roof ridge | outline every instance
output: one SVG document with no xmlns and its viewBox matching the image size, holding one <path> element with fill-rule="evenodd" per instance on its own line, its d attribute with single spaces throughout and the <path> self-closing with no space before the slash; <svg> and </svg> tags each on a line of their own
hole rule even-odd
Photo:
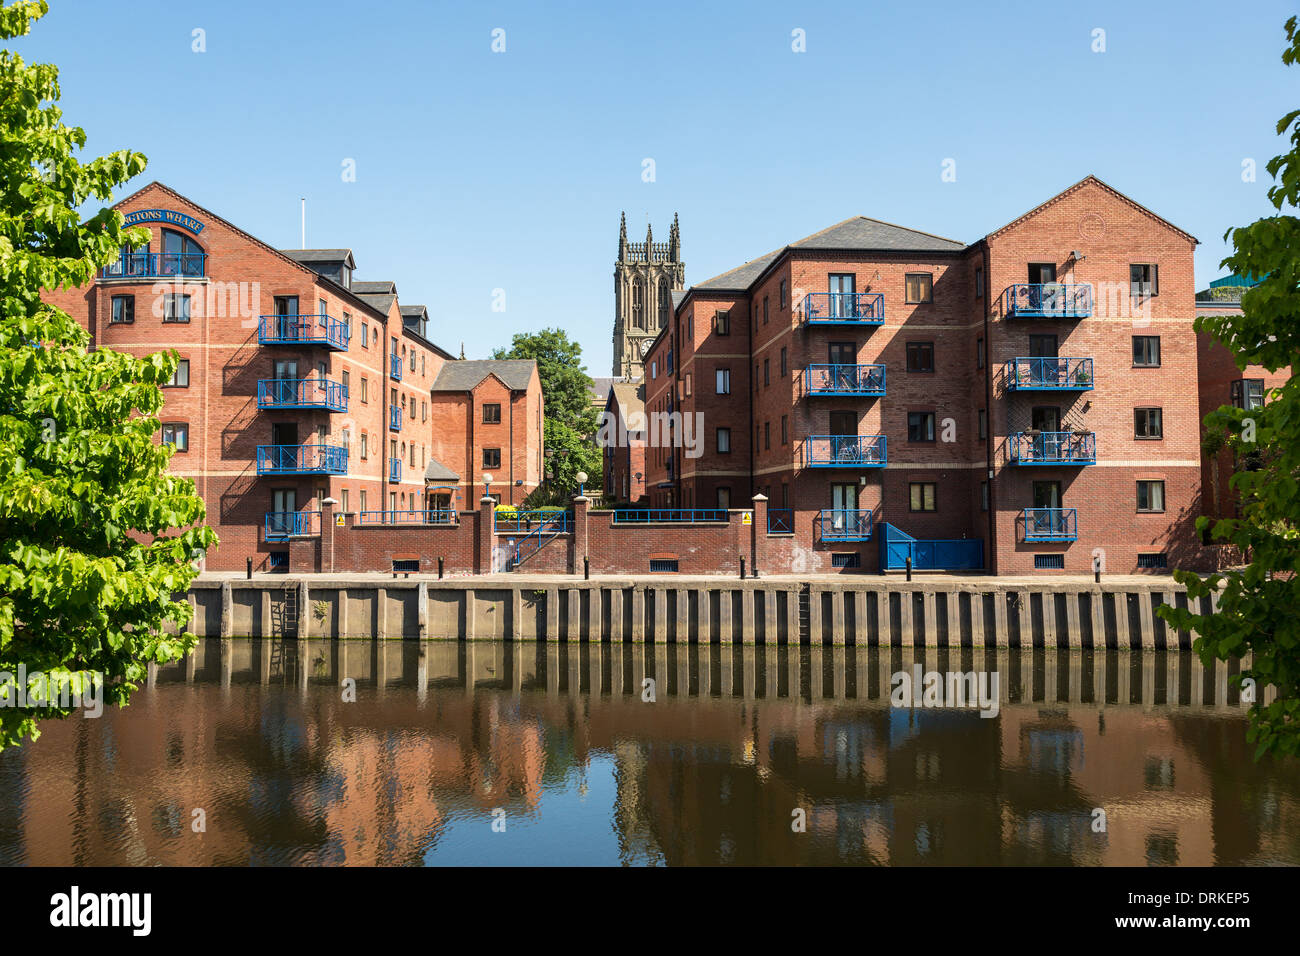
<svg viewBox="0 0 1300 956">
<path fill-rule="evenodd" d="M 1107 183 L 1099 179 L 1095 174 L 1089 173 L 1083 178 L 995 230 L 987 234 L 985 238 L 990 239 L 1019 224 L 1086 185 L 1092 183 L 1145 214 L 1198 244 L 1200 240 Z"/>
</svg>

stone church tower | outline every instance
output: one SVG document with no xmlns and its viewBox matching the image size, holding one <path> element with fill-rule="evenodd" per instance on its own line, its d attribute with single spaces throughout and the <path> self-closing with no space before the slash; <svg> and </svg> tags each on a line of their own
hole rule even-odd
<svg viewBox="0 0 1300 956">
<path fill-rule="evenodd" d="M 645 243 L 628 243 L 625 214 L 621 216 L 617 261 L 615 265 L 615 318 L 613 334 L 613 376 L 635 380 L 641 377 L 643 352 L 669 320 L 671 312 L 671 293 L 684 288 L 684 264 L 681 260 L 679 224 L 675 213 L 667 243 L 655 243 L 648 224 Z"/>
</svg>

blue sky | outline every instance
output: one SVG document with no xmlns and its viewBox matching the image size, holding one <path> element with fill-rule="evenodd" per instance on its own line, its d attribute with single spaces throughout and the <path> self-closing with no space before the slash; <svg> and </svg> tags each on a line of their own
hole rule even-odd
<svg viewBox="0 0 1300 956">
<path fill-rule="evenodd" d="M 675 210 L 680 216 L 688 285 L 852 215 L 870 216 L 965 241 L 975 240 L 1091 172 L 1201 239 L 1196 261 L 1198 287 L 1221 274 L 1224 229 L 1268 214 L 1266 161 L 1285 146 L 1273 131 L 1278 117 L 1300 105 L 1300 69 L 1281 66 L 1285 3 L 908 3 L 595 3 L 265 2 L 53 1 L 51 13 L 15 49 L 60 67 L 65 120 L 86 130 L 91 155 L 129 146 L 149 156 L 148 171 L 120 195 L 157 178 L 267 242 L 286 248 L 300 245 L 299 197 L 307 197 L 307 245 L 353 248 L 360 278 L 396 280 L 402 302 L 428 305 L 435 342 L 478 358 L 520 331 L 560 325 L 583 344 L 589 372 L 609 375 L 618 216 L 626 209 L 631 238 L 643 239 L 648 217 L 662 240 Z M 1242 182 L 1242 161 L 1256 160 L 1257 182 Z M 955 159 L 956 182 L 941 181 L 943 160 Z M 805 31 L 806 53 L 792 52 L 794 29 Z M 207 52 L 192 52 L 194 29 L 203 29 Z M 505 30 L 505 53 L 491 52 L 496 28 Z M 492 311 L 494 289 L 505 289 L 505 312 Z M 343 182 L 343 161 L 355 160 L 356 182 Z M 641 179 L 645 158 L 655 161 L 655 182 Z M 1095 29 L 1105 30 L 1105 52 L 1093 52 Z"/>
</svg>

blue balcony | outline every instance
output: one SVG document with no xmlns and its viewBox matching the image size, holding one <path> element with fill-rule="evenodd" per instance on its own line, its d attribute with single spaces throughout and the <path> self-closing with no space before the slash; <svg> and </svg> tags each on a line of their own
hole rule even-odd
<svg viewBox="0 0 1300 956">
<path fill-rule="evenodd" d="M 320 445 L 260 445 L 257 449 L 257 475 L 346 475 L 348 460 L 348 450 L 342 446 Z"/>
<path fill-rule="evenodd" d="M 873 515 L 872 510 L 851 510 L 827 509 L 819 512 L 816 519 L 816 527 L 822 541 L 869 541 L 872 535 Z"/>
<path fill-rule="evenodd" d="M 613 524 L 682 523 L 726 523 L 729 519 L 728 509 L 616 509 L 613 514 Z"/>
<path fill-rule="evenodd" d="M 402 462 L 400 458 L 388 458 L 388 482 L 397 483 L 401 481 L 402 471 Z"/>
<path fill-rule="evenodd" d="M 399 356 L 395 354 L 390 354 L 389 358 L 390 366 L 390 376 L 393 380 L 402 381 L 402 362 Z"/>
<path fill-rule="evenodd" d="M 349 334 L 346 322 L 332 317 L 327 314 L 292 314 L 288 315 L 262 315 L 259 319 L 259 343 L 263 345 L 284 345 L 319 346 L 339 351 L 347 351 L 349 341 Z"/>
<path fill-rule="evenodd" d="M 1005 364 L 1005 383 L 1008 390 L 1020 391 L 1089 390 L 1094 389 L 1093 358 L 1041 357 L 1016 357 Z"/>
<path fill-rule="evenodd" d="M 814 364 L 805 368 L 805 390 L 808 395 L 839 396 L 883 397 L 886 393 L 886 366 L 882 364 L 857 365 L 853 364 Z"/>
<path fill-rule="evenodd" d="M 322 379 L 274 379 L 258 381 L 258 409 L 319 409 L 344 413 L 347 409 L 347 389 L 339 382 Z"/>
<path fill-rule="evenodd" d="M 268 512 L 264 514 L 265 541 L 282 541 L 294 537 L 320 536 L 321 511 L 293 512 Z"/>
<path fill-rule="evenodd" d="M 769 508 L 767 514 L 768 534 L 793 533 L 794 529 L 794 513 L 792 509 L 784 508 L 773 509 Z"/>
<path fill-rule="evenodd" d="M 1015 433 L 1009 436 L 1011 463 L 1015 465 L 1087 465 L 1096 463 L 1095 433 L 1062 431 L 1038 432 L 1031 431 Z"/>
<path fill-rule="evenodd" d="M 886 437 L 882 435 L 863 436 L 810 436 L 805 439 L 805 464 L 809 467 L 842 468 L 883 467 L 887 464 L 887 446 Z"/>
<path fill-rule="evenodd" d="M 400 431 L 402 427 L 402 409 L 398 406 L 394 406 L 389 408 L 389 428 L 393 431 Z"/>
<path fill-rule="evenodd" d="M 445 509 L 431 510 L 383 511 L 363 511 L 358 513 L 356 526 L 419 525 L 431 525 L 446 526 L 455 525 L 458 520 L 457 511 Z"/>
<path fill-rule="evenodd" d="M 1027 542 L 1071 542 L 1077 540 L 1077 509 L 1045 508 L 1025 508 L 1020 519 L 1023 526 L 1023 540 Z"/>
<path fill-rule="evenodd" d="M 168 253 L 134 252 L 122 254 L 117 261 L 100 269 L 99 277 L 107 279 L 192 278 L 204 278 L 206 255 L 201 253 Z"/>
<path fill-rule="evenodd" d="M 1012 284 L 1003 293 L 1004 315 L 1008 318 L 1033 318 L 1068 319 L 1088 317 L 1092 314 L 1092 286 L 1087 284 L 1072 284 L 1052 283 L 1034 284 Z"/>
<path fill-rule="evenodd" d="M 804 322 L 808 324 L 833 325 L 877 326 L 884 324 L 884 298 L 882 293 L 810 293 L 805 296 L 803 307 Z"/>
</svg>

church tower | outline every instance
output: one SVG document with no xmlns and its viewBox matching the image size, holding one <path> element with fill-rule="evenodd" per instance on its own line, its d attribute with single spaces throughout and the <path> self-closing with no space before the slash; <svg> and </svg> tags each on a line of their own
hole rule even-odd
<svg viewBox="0 0 1300 956">
<path fill-rule="evenodd" d="M 671 314 L 671 293 L 684 288 L 684 264 L 681 260 L 679 224 L 675 213 L 667 243 L 655 243 L 649 224 L 644 243 L 629 243 L 627 236 L 626 217 L 621 215 L 617 257 L 614 274 L 615 298 L 615 318 L 613 336 L 613 376 L 635 380 L 641 377 L 643 352 L 668 322 Z"/>
</svg>

